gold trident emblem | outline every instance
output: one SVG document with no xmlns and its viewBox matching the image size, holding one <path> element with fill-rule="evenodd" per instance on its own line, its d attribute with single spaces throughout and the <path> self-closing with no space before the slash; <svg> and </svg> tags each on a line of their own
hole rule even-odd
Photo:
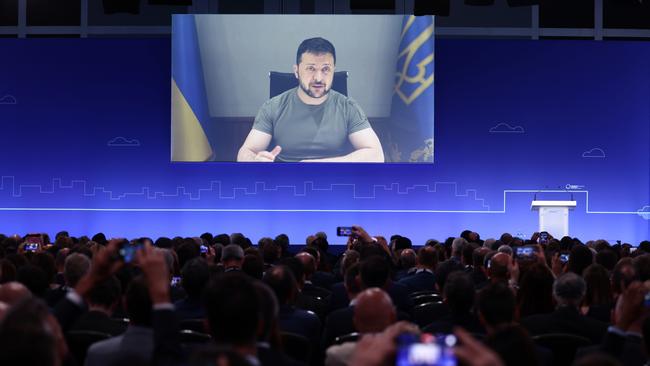
<svg viewBox="0 0 650 366">
<path fill-rule="evenodd" d="M 409 105 L 433 83 L 434 79 L 433 72 L 429 76 L 425 75 L 427 65 L 433 62 L 434 57 L 433 53 L 429 54 L 416 65 L 418 71 L 416 75 L 412 76 L 408 76 L 408 70 L 415 54 L 421 46 L 433 36 L 434 29 L 432 23 L 423 31 L 408 45 L 398 54 L 398 59 L 406 55 L 402 70 L 397 72 L 398 79 L 395 86 L 395 91 L 404 102 L 405 104 Z M 419 84 L 409 96 L 402 90 L 402 86 L 405 82 L 411 84 Z M 402 31 L 401 38 L 402 39 L 415 20 L 415 16 L 411 15 L 407 21 Z"/>
</svg>

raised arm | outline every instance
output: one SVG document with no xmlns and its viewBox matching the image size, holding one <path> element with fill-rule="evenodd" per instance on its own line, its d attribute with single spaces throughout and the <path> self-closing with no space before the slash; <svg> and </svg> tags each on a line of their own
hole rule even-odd
<svg viewBox="0 0 650 366">
<path fill-rule="evenodd" d="M 271 141 L 272 137 L 271 135 L 252 128 L 243 144 L 239 150 L 237 157 L 237 161 L 244 162 L 249 161 L 273 162 L 275 158 L 281 151 L 281 147 L 277 146 L 271 151 L 266 151 Z"/>
</svg>

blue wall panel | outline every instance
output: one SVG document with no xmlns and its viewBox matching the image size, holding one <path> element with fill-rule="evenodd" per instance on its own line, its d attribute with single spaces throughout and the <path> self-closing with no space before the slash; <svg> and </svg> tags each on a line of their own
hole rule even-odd
<svg viewBox="0 0 650 366">
<path fill-rule="evenodd" d="M 480 232 L 483 238 L 498 236 L 504 231 L 528 236 L 537 228 L 537 213 L 529 210 L 531 199 L 577 199 L 577 207 L 570 215 L 571 234 L 585 239 L 596 238 L 634 242 L 649 238 L 650 206 L 650 75 L 644 61 L 650 59 L 650 45 L 633 42 L 438 40 L 436 46 L 436 147 L 434 165 L 357 164 L 279 165 L 220 163 L 170 164 L 170 43 L 168 39 L 0 40 L 0 121 L 3 133 L 0 156 L 0 232 L 7 234 L 68 229 L 73 235 L 91 235 L 100 230 L 111 236 L 197 235 L 203 232 L 243 232 L 255 241 L 262 236 L 287 232 L 295 244 L 319 229 L 334 237 L 335 226 L 361 224 L 377 235 L 401 233 L 421 243 L 428 238 L 444 239 L 467 228 Z"/>
</svg>

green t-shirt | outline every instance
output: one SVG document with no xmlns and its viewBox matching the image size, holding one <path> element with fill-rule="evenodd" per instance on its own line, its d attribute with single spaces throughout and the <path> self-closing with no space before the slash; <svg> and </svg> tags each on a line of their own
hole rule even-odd
<svg viewBox="0 0 650 366">
<path fill-rule="evenodd" d="M 347 148 L 348 135 L 371 127 L 369 121 L 360 107 L 355 101 L 336 91 L 330 90 L 326 101 L 319 105 L 307 105 L 298 98 L 297 87 L 272 98 L 263 104 L 256 117 L 253 125 L 253 129 L 272 135 L 274 141 L 270 149 L 277 145 L 282 147 L 281 153 L 276 157 L 276 161 L 296 162 L 305 159 L 325 158 L 345 155 L 349 152 Z"/>
</svg>

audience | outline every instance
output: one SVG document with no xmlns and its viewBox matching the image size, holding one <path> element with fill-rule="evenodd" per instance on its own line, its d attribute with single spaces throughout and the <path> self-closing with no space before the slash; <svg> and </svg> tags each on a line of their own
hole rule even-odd
<svg viewBox="0 0 650 366">
<path fill-rule="evenodd" d="M 397 335 L 406 332 L 420 334 L 410 322 L 395 322 L 413 317 L 413 294 L 425 291 L 433 294 L 416 298 L 434 302 L 442 298 L 443 303 L 432 307 L 436 321 L 423 327 L 428 333 L 454 333 L 462 342 L 453 348 L 459 360 L 469 365 L 554 365 L 551 351 L 539 346 L 536 336 L 546 334 L 568 334 L 585 338 L 592 346 L 578 350 L 574 359 L 576 365 L 605 364 L 646 365 L 650 348 L 650 281 L 650 242 L 641 242 L 635 252 L 626 244 L 612 245 L 602 239 L 583 243 L 577 238 L 566 237 L 537 244 L 539 234 L 524 240 L 506 233 L 498 239 L 481 240 L 479 234 L 469 230 L 442 242 L 430 240 L 420 248 L 403 235 L 392 235 L 389 245 L 382 236 L 372 236 L 356 225 L 345 252 L 338 256 L 322 231 L 308 238 L 309 245 L 292 254 L 286 234 L 260 239 L 256 247 L 241 233 L 153 239 L 109 240 L 100 232 L 90 239 L 59 231 L 53 244 L 44 234 L 45 245 L 35 252 L 25 252 L 22 236 L 0 236 L 0 365 L 83 365 L 149 364 L 163 365 L 210 364 L 257 365 L 299 365 L 303 362 L 315 365 L 377 365 L 394 363 Z M 88 346 L 85 360 L 72 336 L 82 330 L 107 338 Z M 120 256 L 120 246 L 131 243 L 143 244 L 128 264 Z M 513 258 L 517 246 L 534 246 L 537 256 L 531 259 Z M 288 332 L 305 337 L 306 343 L 299 347 L 287 340 Z M 337 337 L 357 332 L 359 336 L 335 345 Z M 560 253 L 570 253 L 567 263 L 560 261 Z"/>
</svg>

